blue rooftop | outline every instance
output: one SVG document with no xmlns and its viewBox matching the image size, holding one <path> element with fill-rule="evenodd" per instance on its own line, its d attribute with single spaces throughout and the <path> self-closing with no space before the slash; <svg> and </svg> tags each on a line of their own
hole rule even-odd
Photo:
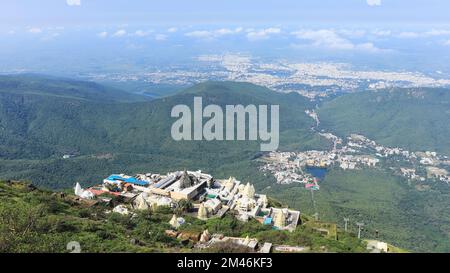
<svg viewBox="0 0 450 273">
<path fill-rule="evenodd" d="M 145 186 L 149 184 L 147 181 L 139 180 L 133 177 L 125 178 L 119 175 L 112 174 L 114 175 L 110 175 L 107 179 L 108 180 L 116 181 L 116 180 L 141 186 Z"/>
<path fill-rule="evenodd" d="M 266 225 L 270 225 L 272 222 L 272 218 L 270 217 L 266 217 L 264 220 L 263 224 Z"/>
</svg>

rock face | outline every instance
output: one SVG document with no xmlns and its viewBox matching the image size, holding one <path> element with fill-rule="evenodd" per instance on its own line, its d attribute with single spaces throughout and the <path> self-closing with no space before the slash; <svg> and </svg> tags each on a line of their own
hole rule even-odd
<svg viewBox="0 0 450 273">
<path fill-rule="evenodd" d="M 201 233 L 193 232 L 184 231 L 178 235 L 177 238 L 181 240 L 190 240 L 196 243 L 197 242 L 199 241 Z"/>
<path fill-rule="evenodd" d="M 208 230 L 204 230 L 204 231 L 200 237 L 200 242 L 205 243 L 209 241 L 210 239 L 210 235 Z"/>
<path fill-rule="evenodd" d="M 177 231 L 173 230 L 165 230 L 165 234 L 170 237 L 174 238 L 178 238 L 177 237 L 179 234 Z"/>
<path fill-rule="evenodd" d="M 128 215 L 129 213 L 129 211 L 127 207 L 123 205 L 119 205 L 117 206 L 113 209 L 113 213 L 114 212 L 124 215 Z"/>
</svg>

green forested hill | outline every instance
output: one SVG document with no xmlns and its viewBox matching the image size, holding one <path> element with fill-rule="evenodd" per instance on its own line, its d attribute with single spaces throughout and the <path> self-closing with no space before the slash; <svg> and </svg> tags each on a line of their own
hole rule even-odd
<svg viewBox="0 0 450 273">
<path fill-rule="evenodd" d="M 321 185 L 320 191 L 314 193 L 315 203 L 321 220 L 337 222 L 342 227 L 344 223 L 344 217 L 350 219 L 349 230 L 357 231 L 356 221 L 366 223 L 362 234 L 363 238 L 376 238 L 376 230 L 380 240 L 387 241 L 414 252 L 448 252 L 450 248 L 449 234 L 450 230 L 450 186 L 444 183 L 427 183 L 430 189 L 420 191 L 401 177 L 393 176 L 389 171 L 377 169 L 369 169 L 346 171 L 337 168 L 329 171 Z M 293 185 L 275 185 L 265 191 L 268 195 L 300 208 L 304 213 L 312 215 L 315 211 L 311 199 L 311 194 L 301 186 Z"/>
<path fill-rule="evenodd" d="M 345 95 L 325 103 L 319 110 L 319 114 L 321 121 L 321 127 L 337 133 L 343 136 L 353 133 L 360 133 L 384 145 L 403 147 L 415 151 L 430 150 L 450 155 L 450 90 L 446 89 L 423 88 L 419 89 L 403 89 L 387 90 L 375 92 L 369 91 Z"/>
<path fill-rule="evenodd" d="M 0 92 L 20 95 L 31 94 L 53 97 L 70 98 L 88 101 L 94 101 L 98 103 L 127 102 L 133 102 L 150 100 L 148 97 L 129 93 L 115 88 L 105 86 L 92 82 L 61 78 L 31 74 L 23 74 L 19 75 L 0 75 Z"/>
<path fill-rule="evenodd" d="M 259 154 L 260 147 L 257 141 L 183 141 L 179 142 L 172 140 L 170 131 L 172 124 L 176 119 L 169 117 L 172 107 L 179 104 L 193 105 L 193 96 L 202 96 L 204 105 L 213 104 L 224 106 L 228 104 L 280 104 L 280 148 L 299 149 L 308 149 L 322 147 L 328 143 L 309 130 L 313 121 L 305 115 L 304 110 L 311 107 L 310 102 L 298 94 L 281 94 L 251 84 L 226 82 L 209 82 L 192 87 L 176 95 L 148 102 L 126 103 L 110 103 L 82 100 L 65 96 L 49 96 L 45 93 L 22 93 L 0 92 L 0 167 L 0 177 L 29 179 L 38 184 L 54 188 L 67 187 L 77 181 L 87 184 L 97 183 L 101 177 L 120 170 L 137 172 L 158 171 L 180 168 L 197 168 L 217 174 L 227 176 L 240 174 L 244 177 L 254 177 L 256 172 L 251 159 Z M 64 153 L 74 153 L 80 157 L 67 160 L 60 159 Z"/>
<path fill-rule="evenodd" d="M 227 104 L 280 104 L 280 150 L 321 149 L 330 144 L 310 130 L 314 121 L 304 114 L 305 109 L 312 109 L 315 105 L 298 94 L 280 94 L 252 84 L 229 82 L 207 82 L 189 88 L 171 96 L 150 101 L 134 102 L 107 101 L 96 98 L 87 99 L 74 96 L 49 94 L 43 86 L 36 92 L 19 92 L 20 88 L 13 92 L 6 88 L 0 89 L 0 178 L 28 180 L 38 185 L 49 188 L 69 188 L 79 181 L 83 186 L 98 184 L 103 178 L 112 173 L 166 172 L 178 169 L 201 169 L 219 178 L 234 176 L 241 180 L 253 182 L 258 190 L 265 192 L 300 210 L 313 214 L 309 192 L 301 185 L 274 185 L 274 178 L 263 174 L 257 170 L 259 162 L 252 160 L 259 155 L 259 143 L 248 141 L 183 141 L 179 142 L 172 140 L 170 132 L 171 126 L 176 119 L 170 117 L 171 108 L 178 104 L 186 104 L 192 107 L 194 96 L 202 96 L 204 105 L 215 104 L 223 106 Z M 342 172 L 333 170 L 327 176 L 316 196 L 318 209 L 323 220 L 341 223 L 344 216 L 367 223 L 366 236 L 373 237 L 375 228 L 380 230 L 380 239 L 389 241 L 406 248 L 419 251 L 447 251 L 449 222 L 443 216 L 448 205 L 448 187 L 444 185 L 435 185 L 429 190 L 418 192 L 414 186 L 383 171 Z M 345 136 L 352 132 L 359 132 L 384 144 L 419 150 L 429 149 L 444 152 L 449 149 L 449 124 L 448 92 L 444 90 L 426 89 L 371 92 L 345 95 L 324 103 L 318 111 L 322 127 Z M 77 154 L 75 158 L 63 159 L 62 155 L 68 153 Z"/>
</svg>

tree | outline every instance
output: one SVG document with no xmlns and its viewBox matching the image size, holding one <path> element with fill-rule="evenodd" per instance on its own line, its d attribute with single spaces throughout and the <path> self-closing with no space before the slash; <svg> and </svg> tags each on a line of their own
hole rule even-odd
<svg viewBox="0 0 450 273">
<path fill-rule="evenodd" d="M 189 200 L 180 200 L 176 205 L 175 212 L 177 215 L 181 215 L 182 214 L 190 211 L 191 209 L 192 211 L 193 206 L 192 202 Z"/>
</svg>

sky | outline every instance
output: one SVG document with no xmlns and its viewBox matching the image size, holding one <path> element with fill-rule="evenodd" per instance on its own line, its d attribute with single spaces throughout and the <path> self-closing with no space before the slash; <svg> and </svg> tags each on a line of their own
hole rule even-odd
<svg viewBox="0 0 450 273">
<path fill-rule="evenodd" d="M 145 67 L 157 61 L 164 64 L 175 60 L 188 62 L 200 54 L 244 53 L 259 57 L 295 59 L 306 61 L 329 61 L 368 65 L 380 68 L 441 70 L 450 72 L 448 65 L 450 58 L 450 1 L 446 0 L 131 0 L 0 0 L 0 71 L 24 70 L 69 69 L 76 71 L 87 71 L 102 64 L 103 68 L 130 69 L 125 63 L 130 62 Z"/>
<path fill-rule="evenodd" d="M 140 24 L 144 23 L 161 24 L 219 24 L 232 23 L 237 24 L 254 23 L 265 23 L 296 24 L 306 22 L 352 24 L 350 23 L 377 24 L 450 24 L 449 12 L 450 8 L 450 2 L 445 0 L 308 0 L 162 0 L 68 0 L 1 0 L 0 23 L 3 27 L 36 25 L 49 27 L 76 26 L 89 26 L 111 24 Z"/>
</svg>

